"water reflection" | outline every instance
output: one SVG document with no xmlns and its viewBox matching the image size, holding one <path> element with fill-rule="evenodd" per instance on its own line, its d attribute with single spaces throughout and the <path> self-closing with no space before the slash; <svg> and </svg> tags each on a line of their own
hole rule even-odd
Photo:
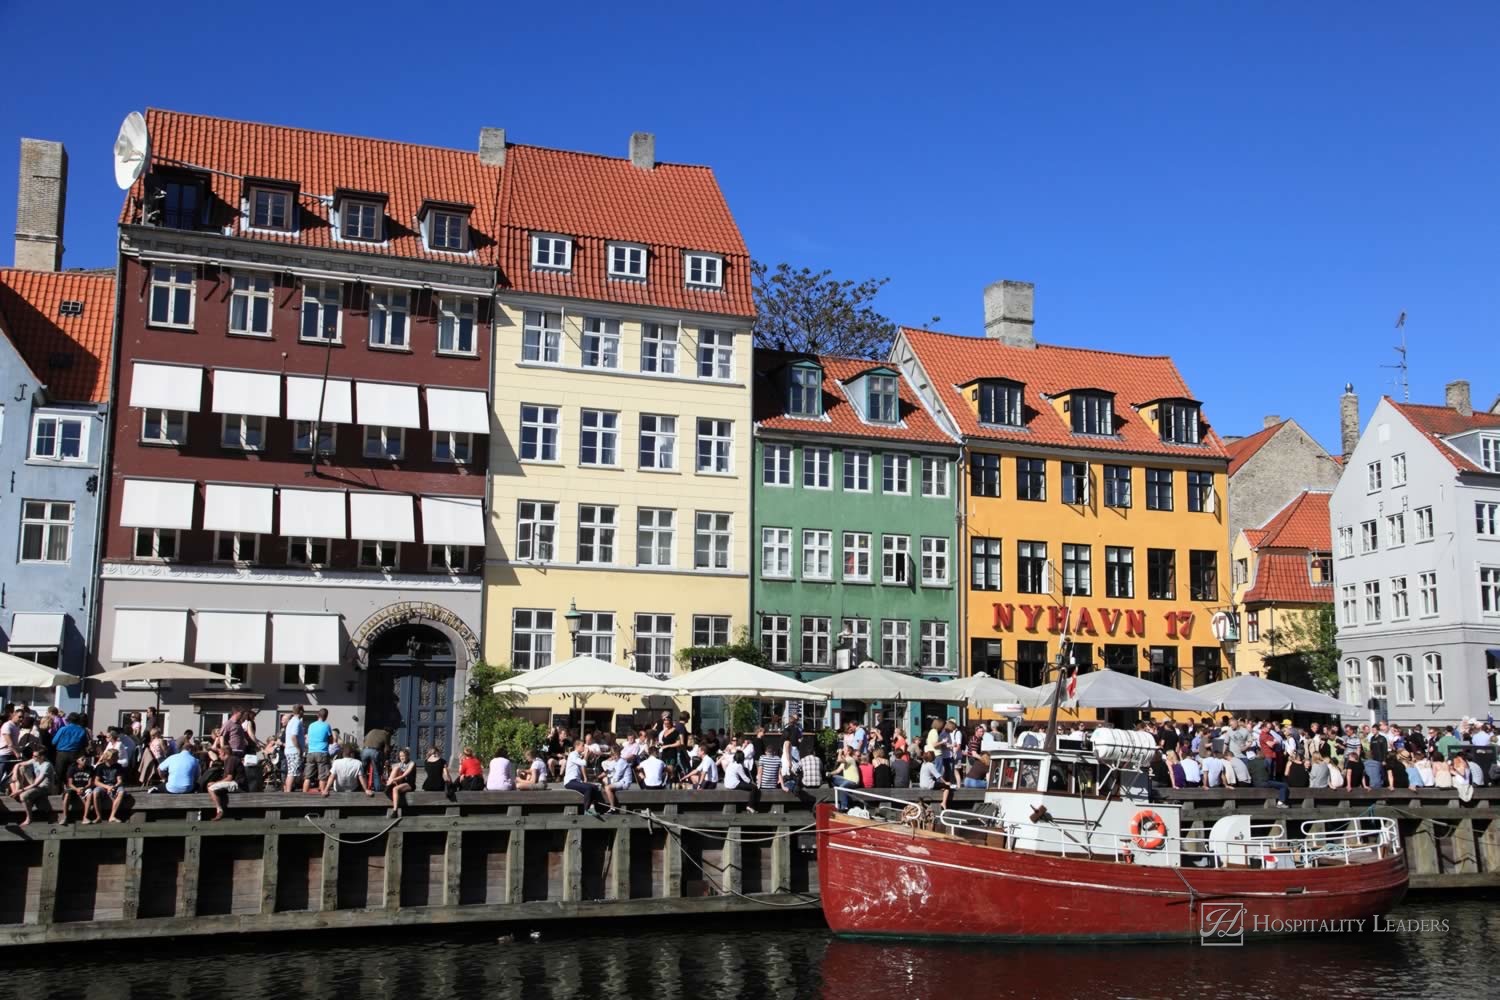
<svg viewBox="0 0 1500 1000">
<path fill-rule="evenodd" d="M 481 1000 L 549 1000 L 689 997 L 693 1000 L 785 1000 L 871 996 L 892 1000 L 956 996 L 1125 998 L 1188 995 L 1197 1000 L 1247 1000 L 1312 995 L 1329 1000 L 1387 995 L 1500 996 L 1500 984 L 1487 959 L 1500 948 L 1500 905 L 1489 901 L 1410 902 L 1396 915 L 1404 919 L 1448 919 L 1447 933 L 1298 937 L 1228 949 L 1181 945 L 1090 947 L 939 945 L 833 940 L 817 922 L 776 913 L 713 915 L 667 930 L 646 921 L 578 921 L 540 925 L 541 938 L 470 927 L 428 927 L 376 934 L 312 933 L 286 938 L 210 937 L 169 942 L 126 942 L 116 947 L 56 948 L 6 951 L 7 976 L 0 979 L 0 996 L 89 1000 L 195 1000 L 224 991 L 261 1000 L 303 1000 L 313 992 L 367 1000 L 434 997 Z"/>
</svg>

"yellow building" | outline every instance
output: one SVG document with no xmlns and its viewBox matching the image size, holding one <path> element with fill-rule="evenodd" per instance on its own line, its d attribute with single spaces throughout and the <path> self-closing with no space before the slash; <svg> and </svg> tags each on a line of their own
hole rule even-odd
<svg viewBox="0 0 1500 1000">
<path fill-rule="evenodd" d="M 1296 633 L 1300 623 L 1331 607 L 1333 599 L 1332 563 L 1329 511 L 1330 492 L 1308 490 L 1299 494 L 1262 527 L 1240 530 L 1231 553 L 1235 609 L 1239 622 L 1239 637 L 1234 664 L 1236 672 L 1265 676 L 1273 658 L 1302 651 L 1306 646 Z M 1304 677 L 1276 678 L 1302 684 Z"/>
<path fill-rule="evenodd" d="M 497 305 L 493 393 L 496 429 L 491 443 L 492 527 L 487 553 L 485 659 L 525 671 L 584 652 L 662 678 L 677 670 L 680 649 L 729 643 L 749 619 L 752 418 L 750 259 L 709 169 L 655 163 L 650 136 L 635 135 L 629 160 L 512 146 L 505 155 L 503 282 Z M 587 702 L 589 723 L 619 730 L 644 707 L 642 700 L 595 697 Z M 530 707 L 539 722 L 572 707 L 565 701 L 535 701 Z M 566 615 L 579 612 L 576 644 L 571 642 Z"/>
<path fill-rule="evenodd" d="M 986 289 L 986 338 L 965 337 L 903 329 L 892 355 L 964 442 L 963 511 L 965 673 L 984 672 L 1031 687 L 1046 680 L 1064 634 L 1072 636 L 1074 661 L 1080 671 L 1107 667 L 1185 689 L 1223 675 L 1222 651 L 1210 621 L 1216 612 L 1229 610 L 1230 594 L 1220 575 L 1227 558 L 1228 538 L 1223 506 L 1227 455 L 1170 359 L 1038 345 L 1032 335 L 1032 285 L 1005 281 Z"/>
</svg>

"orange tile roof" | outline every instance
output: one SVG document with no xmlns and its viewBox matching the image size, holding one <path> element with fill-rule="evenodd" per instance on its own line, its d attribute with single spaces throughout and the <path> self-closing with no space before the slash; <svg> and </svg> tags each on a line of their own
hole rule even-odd
<svg viewBox="0 0 1500 1000">
<path fill-rule="evenodd" d="M 508 147 L 502 197 L 505 232 L 502 259 L 502 283 L 520 291 L 746 317 L 754 316 L 749 253 L 711 170 L 707 167 L 661 163 L 649 170 L 637 168 L 627 159 L 519 145 Z M 535 231 L 574 237 L 573 267 L 569 273 L 536 270 L 531 267 L 530 236 Z M 636 242 L 648 246 L 647 282 L 608 279 L 606 271 L 606 242 Z M 724 256 L 721 290 L 686 288 L 683 251 L 704 251 Z"/>
<path fill-rule="evenodd" d="M 1247 528 L 1243 530 L 1252 549 L 1257 548 L 1265 536 L 1266 532 L 1260 529 L 1253 529 Z"/>
<path fill-rule="evenodd" d="M 0 326 L 31 369 L 56 401 L 103 402 L 109 398 L 111 345 L 115 302 L 115 278 L 113 273 L 71 271 L 47 272 L 0 268 Z M 84 303 L 80 315 L 61 315 L 59 306 L 65 299 Z"/>
<path fill-rule="evenodd" d="M 1295 548 L 1325 552 L 1331 549 L 1329 500 L 1331 496 L 1330 492 L 1307 490 L 1299 494 L 1261 527 L 1262 535 L 1257 548 Z"/>
<path fill-rule="evenodd" d="M 1231 477 L 1265 444 L 1285 425 L 1286 421 L 1281 421 L 1273 425 L 1251 435 L 1226 443 L 1225 448 L 1230 458 L 1228 473 Z"/>
<path fill-rule="evenodd" d="M 1312 584 L 1306 552 L 1279 552 L 1263 553 L 1257 561 L 1254 585 L 1243 595 L 1244 604 L 1259 603 L 1330 603 L 1333 598 L 1332 584 Z"/>
<path fill-rule="evenodd" d="M 233 223 L 236 237 L 370 254 L 495 266 L 501 168 L 481 164 L 476 151 L 458 150 L 148 108 L 146 115 L 155 170 L 168 170 L 172 160 L 238 175 L 291 182 L 298 186 L 299 231 L 285 234 L 240 230 L 237 219 L 244 185 L 240 178 L 211 173 L 209 181 L 214 201 L 210 227 L 216 230 Z M 387 194 L 386 242 L 335 241 L 329 220 L 330 206 L 310 196 L 331 196 L 340 189 Z M 417 225 L 418 211 L 426 200 L 470 205 L 471 255 L 425 250 Z M 140 223 L 144 181 L 138 181 L 128 195 L 121 223 Z"/>
<path fill-rule="evenodd" d="M 758 349 L 754 353 L 756 374 L 755 393 L 755 421 L 758 429 L 836 436 L 957 445 L 952 437 L 941 429 L 904 379 L 898 382 L 901 421 L 897 426 L 869 424 L 863 421 L 850 401 L 843 382 L 873 368 L 884 366 L 866 359 L 843 358 Z M 822 387 L 824 419 L 820 420 L 786 416 L 788 396 L 786 383 L 780 373 L 796 359 L 817 362 L 823 369 Z"/>
<path fill-rule="evenodd" d="M 1387 395 L 1385 399 L 1419 431 L 1431 439 L 1434 445 L 1457 469 L 1467 472 L 1488 473 L 1486 469 L 1445 443 L 1444 438 L 1474 430 L 1500 430 L 1500 414 L 1477 411 L 1466 417 L 1449 407 L 1398 402 Z"/>
<path fill-rule="evenodd" d="M 1227 458 L 1227 451 L 1211 428 L 1198 446 L 1165 443 L 1131 407 L 1166 398 L 1192 398 L 1192 394 L 1170 358 L 1047 345 L 1028 348 L 1010 346 L 993 339 L 902 328 L 901 333 L 914 352 L 965 436 L 1018 445 L 1034 444 L 1190 458 Z M 1058 393 L 1082 385 L 1096 386 L 1116 394 L 1115 420 L 1116 434 L 1112 437 L 1076 436 L 1053 406 L 1041 398 L 1042 393 Z M 1026 427 L 1012 430 L 980 425 L 977 415 L 956 388 L 978 378 L 1006 378 L 1025 383 Z"/>
</svg>

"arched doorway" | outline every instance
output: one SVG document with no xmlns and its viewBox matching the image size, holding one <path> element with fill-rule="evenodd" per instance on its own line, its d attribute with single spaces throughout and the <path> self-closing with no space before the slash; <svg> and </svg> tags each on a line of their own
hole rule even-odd
<svg viewBox="0 0 1500 1000">
<path fill-rule="evenodd" d="M 445 756 L 449 752 L 452 727 L 456 657 L 450 640 L 435 627 L 411 623 L 390 630 L 379 636 L 369 650 L 365 719 L 367 728 L 384 728 L 391 734 L 391 748 L 410 747 L 414 759 L 420 760 L 428 747 L 436 745 Z"/>
</svg>

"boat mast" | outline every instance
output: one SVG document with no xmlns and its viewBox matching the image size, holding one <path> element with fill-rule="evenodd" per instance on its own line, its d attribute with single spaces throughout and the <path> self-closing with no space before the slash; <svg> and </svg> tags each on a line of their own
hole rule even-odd
<svg viewBox="0 0 1500 1000">
<path fill-rule="evenodd" d="M 1064 603 L 1064 629 L 1057 656 L 1057 677 L 1050 706 L 1049 716 L 1044 745 L 1044 752 L 1051 753 L 1056 752 L 1057 726 L 1057 715 L 1064 685 L 1065 665 L 1070 657 L 1071 643 L 1071 621 L 1070 602 L 1071 594 L 1067 594 Z"/>
</svg>

